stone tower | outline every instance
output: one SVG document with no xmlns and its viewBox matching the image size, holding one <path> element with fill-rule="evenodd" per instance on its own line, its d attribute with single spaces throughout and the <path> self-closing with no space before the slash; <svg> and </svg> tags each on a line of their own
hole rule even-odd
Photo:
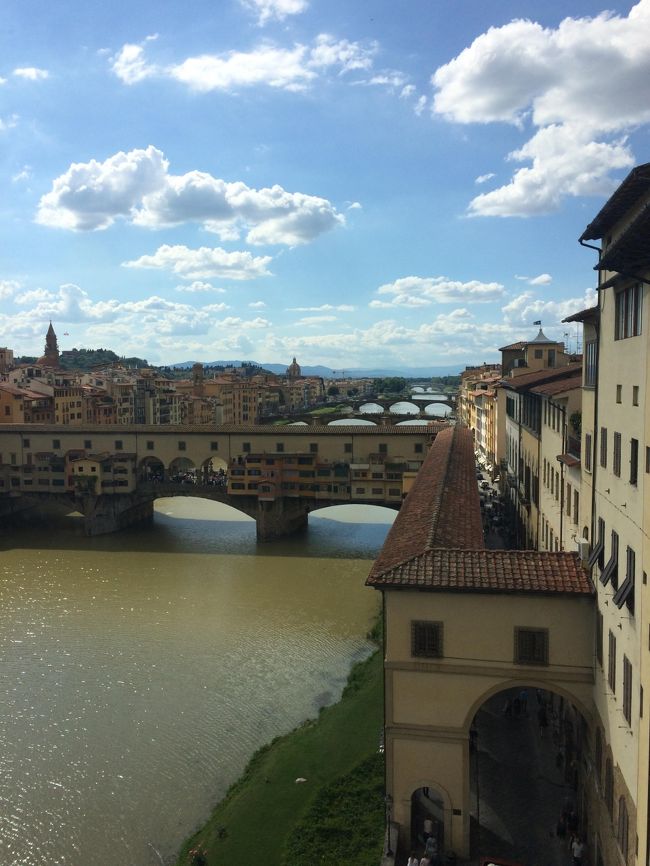
<svg viewBox="0 0 650 866">
<path fill-rule="evenodd" d="M 52 325 L 51 320 L 49 326 L 46 336 L 44 352 L 43 356 L 37 360 L 37 364 L 52 367 L 59 368 L 60 357 L 57 338 Z"/>
</svg>

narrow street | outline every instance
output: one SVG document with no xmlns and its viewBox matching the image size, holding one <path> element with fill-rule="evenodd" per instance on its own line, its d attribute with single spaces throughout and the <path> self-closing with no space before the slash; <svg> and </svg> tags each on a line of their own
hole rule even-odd
<svg viewBox="0 0 650 866">
<path fill-rule="evenodd" d="M 538 706 L 535 690 L 529 689 L 527 711 L 517 716 L 504 714 L 503 709 L 508 696 L 514 700 L 518 692 L 502 692 L 486 703 L 476 716 L 477 746 L 471 757 L 471 813 L 472 861 L 477 862 L 484 857 L 498 857 L 532 866 L 568 866 L 572 861 L 569 849 L 569 836 L 557 837 L 557 825 L 567 799 L 575 805 L 575 791 L 565 783 L 563 763 L 559 769 L 556 764 L 558 748 L 553 739 L 553 727 L 549 716 L 549 725 L 541 737 L 537 718 Z"/>
</svg>

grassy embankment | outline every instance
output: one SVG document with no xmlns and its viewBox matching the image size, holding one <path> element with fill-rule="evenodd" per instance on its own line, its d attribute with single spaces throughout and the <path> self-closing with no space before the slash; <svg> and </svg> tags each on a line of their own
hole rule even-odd
<svg viewBox="0 0 650 866">
<path fill-rule="evenodd" d="M 306 722 L 288 735 L 277 738 L 254 755 L 244 773 L 214 810 L 208 822 L 182 849 L 177 866 L 191 864 L 190 849 L 204 850 L 208 866 L 241 862 L 242 858 L 261 858 L 267 866 L 307 866 L 312 864 L 358 866 L 379 861 L 383 836 L 383 756 L 377 754 L 383 720 L 382 681 L 382 655 L 377 651 L 370 658 L 354 667 L 340 702 L 322 710 L 317 719 Z M 306 778 L 306 783 L 296 783 L 296 778 Z"/>
</svg>

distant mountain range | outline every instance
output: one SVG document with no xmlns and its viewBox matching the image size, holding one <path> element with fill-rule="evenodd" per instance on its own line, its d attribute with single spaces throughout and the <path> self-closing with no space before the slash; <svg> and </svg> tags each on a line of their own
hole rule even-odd
<svg viewBox="0 0 650 866">
<path fill-rule="evenodd" d="M 358 368 L 334 369 L 320 365 L 315 366 L 301 365 L 301 373 L 306 376 L 319 376 L 325 378 L 380 378 L 387 377 L 426 378 L 434 376 L 458 375 L 465 365 L 455 364 L 453 365 L 435 365 L 424 367 L 413 367 L 395 368 L 391 367 L 370 369 Z M 206 367 L 214 366 L 223 367 L 239 367 L 244 363 L 256 365 L 276 374 L 284 374 L 287 368 L 287 364 L 268 363 L 252 361 L 228 360 L 219 360 L 208 362 L 201 362 Z M 195 361 L 187 361 L 175 364 L 163 365 L 178 368 L 191 368 Z"/>
</svg>

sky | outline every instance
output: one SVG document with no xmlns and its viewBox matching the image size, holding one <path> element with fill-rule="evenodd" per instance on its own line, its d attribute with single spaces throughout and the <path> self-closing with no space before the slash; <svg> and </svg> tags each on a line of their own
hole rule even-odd
<svg viewBox="0 0 650 866">
<path fill-rule="evenodd" d="M 539 319 L 548 337 L 564 339 L 575 352 L 579 335 L 560 320 L 594 303 L 596 253 L 577 244 L 578 237 L 633 166 L 648 160 L 650 113 L 650 0 L 605 6 L 600 0 L 270 0 L 137 0 L 131 2 L 4 0 L 0 46 L 0 344 L 22 354 L 41 355 L 50 319 L 63 349 L 103 347 L 156 364 L 236 359 L 327 366 L 336 369 L 470 364 L 498 360 L 498 346 L 535 336 Z"/>
</svg>

